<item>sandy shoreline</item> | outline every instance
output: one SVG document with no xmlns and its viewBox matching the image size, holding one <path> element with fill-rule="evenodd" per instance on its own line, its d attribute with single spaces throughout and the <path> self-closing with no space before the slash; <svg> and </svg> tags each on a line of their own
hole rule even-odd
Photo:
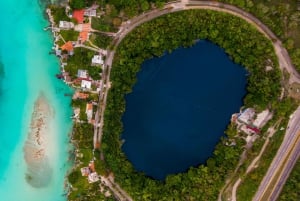
<svg viewBox="0 0 300 201">
<path fill-rule="evenodd" d="M 43 187 L 48 185 L 51 180 L 52 174 L 52 170 L 50 166 L 49 159 L 47 156 L 47 151 L 50 151 L 47 148 L 47 140 L 49 132 L 49 126 L 50 122 L 53 117 L 51 109 L 46 99 L 42 93 L 41 93 L 35 102 L 33 111 L 31 119 L 31 123 L 29 129 L 27 139 L 24 145 L 24 156 L 27 166 L 27 172 L 25 176 L 26 181 L 32 186 L 38 188 Z"/>
</svg>

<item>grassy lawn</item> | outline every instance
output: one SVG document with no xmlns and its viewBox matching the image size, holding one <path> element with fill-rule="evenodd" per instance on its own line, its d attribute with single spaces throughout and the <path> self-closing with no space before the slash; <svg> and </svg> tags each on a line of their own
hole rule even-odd
<svg viewBox="0 0 300 201">
<path fill-rule="evenodd" d="M 79 32 L 77 32 L 73 30 L 61 30 L 60 33 L 62 37 L 63 37 L 66 42 L 69 41 L 76 41 L 78 40 Z"/>
<path fill-rule="evenodd" d="M 300 160 L 299 158 L 286 183 L 279 197 L 278 201 L 291 201 L 300 200 L 300 182 L 299 184 L 300 178 Z"/>
</svg>

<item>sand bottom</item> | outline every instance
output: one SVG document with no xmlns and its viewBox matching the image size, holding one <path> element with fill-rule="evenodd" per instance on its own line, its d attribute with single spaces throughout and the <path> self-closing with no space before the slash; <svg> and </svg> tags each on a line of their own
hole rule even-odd
<svg viewBox="0 0 300 201">
<path fill-rule="evenodd" d="M 50 183 L 53 172 L 49 162 L 49 159 L 47 155 L 47 151 L 50 152 L 47 148 L 47 138 L 49 138 L 49 126 L 50 122 L 53 117 L 50 107 L 46 99 L 42 93 L 41 93 L 35 102 L 31 120 L 31 123 L 27 138 L 24 147 L 24 155 L 27 166 L 27 171 L 25 177 L 26 181 L 32 186 L 36 188 L 39 188 L 47 186 Z"/>
</svg>

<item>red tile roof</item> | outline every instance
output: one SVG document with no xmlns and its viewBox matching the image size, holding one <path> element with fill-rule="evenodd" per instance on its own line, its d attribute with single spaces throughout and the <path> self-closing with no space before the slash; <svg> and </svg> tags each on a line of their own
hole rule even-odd
<svg viewBox="0 0 300 201">
<path fill-rule="evenodd" d="M 73 14 L 73 18 L 79 23 L 83 23 L 84 19 L 84 10 L 83 9 L 81 10 L 74 10 Z"/>
<path fill-rule="evenodd" d="M 88 37 L 88 32 L 84 31 L 82 31 L 81 33 L 80 31 L 79 38 L 81 41 L 81 43 L 85 43 L 83 42 L 87 41 Z"/>
<path fill-rule="evenodd" d="M 247 128 L 258 134 L 259 132 L 260 134 L 260 130 L 257 128 L 249 126 L 247 126 Z"/>
<path fill-rule="evenodd" d="M 73 42 L 69 41 L 68 42 L 61 46 L 61 48 L 62 50 L 73 51 L 74 48 L 72 43 Z"/>
</svg>

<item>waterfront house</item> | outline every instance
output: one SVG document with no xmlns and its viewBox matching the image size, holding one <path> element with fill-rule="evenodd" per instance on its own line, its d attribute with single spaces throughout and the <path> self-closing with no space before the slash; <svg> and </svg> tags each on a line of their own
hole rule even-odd
<svg viewBox="0 0 300 201">
<path fill-rule="evenodd" d="M 87 78 L 88 76 L 87 70 L 85 70 L 79 69 L 77 73 L 77 77 L 80 78 Z"/>
<path fill-rule="evenodd" d="M 89 94 L 80 92 L 78 91 L 77 90 L 74 94 L 72 99 L 77 100 L 75 99 L 79 99 L 83 100 L 88 98 L 89 96 Z"/>
<path fill-rule="evenodd" d="M 244 110 L 238 117 L 238 121 L 239 121 L 246 124 L 251 124 L 253 120 L 255 113 L 254 109 L 252 108 L 248 108 Z"/>
<path fill-rule="evenodd" d="M 74 53 L 74 47 L 71 41 L 66 42 L 63 46 L 62 44 L 61 48 L 63 51 L 67 51 L 69 55 L 73 55 Z"/>
<path fill-rule="evenodd" d="M 82 89 L 86 89 L 90 90 L 91 88 L 91 86 L 92 82 L 88 80 L 84 79 L 82 79 L 81 82 L 81 87 Z"/>
<path fill-rule="evenodd" d="M 93 55 L 95 56 L 92 58 L 92 65 L 96 66 L 97 65 L 103 65 L 104 63 L 104 61 L 101 54 L 97 55 Z"/>
<path fill-rule="evenodd" d="M 59 21 L 59 28 L 62 29 L 67 30 L 75 28 L 74 27 L 74 23 L 65 21 Z"/>
</svg>

